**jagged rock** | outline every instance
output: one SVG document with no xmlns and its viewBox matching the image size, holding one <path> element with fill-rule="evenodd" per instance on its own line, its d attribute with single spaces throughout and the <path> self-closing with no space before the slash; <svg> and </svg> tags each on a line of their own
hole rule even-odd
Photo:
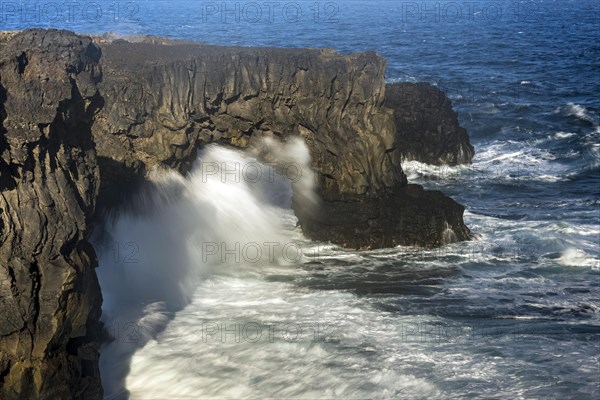
<svg viewBox="0 0 600 400">
<path fill-rule="evenodd" d="M 117 41 L 102 45 L 104 78 L 99 87 L 106 103 L 96 120 L 93 130 L 101 164 L 109 159 L 125 165 L 135 174 L 143 175 L 157 163 L 186 171 L 194 159 L 198 144 L 216 141 L 244 148 L 263 136 L 281 137 L 300 136 L 305 138 L 314 161 L 313 166 L 320 177 L 322 196 L 336 198 L 341 194 L 365 194 L 407 183 L 401 168 L 399 148 L 393 148 L 394 128 L 391 112 L 383 107 L 385 60 L 373 53 L 344 56 L 329 50 L 305 49 L 235 48 L 183 43 L 168 45 Z M 118 183 L 102 179 L 113 191 Z"/>
<path fill-rule="evenodd" d="M 398 102 L 385 107 L 385 60 L 372 52 L 345 56 L 330 50 L 229 48 L 162 40 L 143 40 L 138 43 L 103 39 L 94 44 L 90 38 L 55 30 L 29 30 L 0 36 L 0 398 L 72 398 L 97 399 L 102 397 L 98 368 L 98 343 L 101 297 L 95 273 L 96 256 L 89 242 L 90 220 L 97 202 L 106 207 L 119 203 L 127 189 L 139 184 L 153 166 L 166 166 L 186 172 L 194 160 L 197 146 L 215 141 L 239 147 L 258 146 L 263 136 L 285 140 L 296 135 L 305 139 L 317 177 L 317 191 L 321 201 L 316 211 L 301 208 L 294 193 L 294 209 L 307 236 L 355 248 L 373 248 L 403 244 L 431 246 L 469 238 L 469 232 L 462 220 L 463 208 L 441 193 L 424 191 L 420 186 L 408 185 L 400 164 L 405 151 L 393 120 L 406 111 Z"/>
<path fill-rule="evenodd" d="M 317 240 L 333 242 L 347 248 L 368 249 L 399 246 L 397 245 L 428 247 L 438 246 L 470 238 L 470 232 L 463 222 L 463 207 L 439 191 L 425 191 L 421 186 L 410 184 L 374 198 L 358 197 L 335 201 L 323 202 L 315 213 L 308 212 L 301 217 L 304 233 Z M 303 208 L 296 208 L 302 212 Z"/>
<path fill-rule="evenodd" d="M 425 83 L 407 83 L 386 84 L 385 106 L 394 109 L 394 118 L 397 132 L 396 145 L 401 151 L 403 160 L 409 161 L 414 160 L 433 165 L 454 165 L 470 163 L 475 153 L 466 130 L 459 125 L 458 116 L 453 110 L 450 99 L 440 90 L 436 87 Z"/>
<path fill-rule="evenodd" d="M 151 167 L 160 164 L 186 171 L 194 160 L 196 145 L 216 141 L 239 147 L 253 146 L 266 136 L 284 139 L 294 136 L 303 137 L 308 146 L 317 178 L 317 189 L 321 200 L 321 210 L 329 210 L 321 220 L 307 210 L 299 210 L 300 202 L 294 202 L 295 211 L 306 234 L 311 237 L 357 248 L 385 247 L 391 244 L 442 244 L 440 237 L 448 225 L 456 227 L 455 241 L 469 238 L 468 230 L 462 222 L 462 207 L 439 194 L 423 191 L 418 198 L 398 194 L 407 181 L 400 165 L 405 145 L 394 124 L 394 116 L 415 113 L 424 120 L 422 102 L 415 106 L 395 101 L 393 110 L 385 107 L 384 100 L 395 97 L 386 95 L 384 76 L 386 61 L 372 52 L 345 56 L 329 50 L 307 49 L 232 48 L 173 42 L 167 45 L 144 42 L 130 43 L 122 41 L 102 43 L 104 78 L 100 86 L 106 102 L 93 128 L 101 165 L 110 164 L 102 182 L 112 193 L 100 199 L 117 196 L 136 179 L 126 179 L 118 190 L 123 173 L 114 174 L 114 164 L 127 166 L 131 176 L 143 176 Z M 365 215 L 382 206 L 394 208 L 409 207 L 411 202 L 433 204 L 433 198 L 442 201 L 451 212 L 441 213 L 449 219 L 438 218 L 434 222 L 435 235 L 426 234 L 414 213 L 394 213 L 378 220 L 381 226 L 356 224 L 361 226 L 360 235 L 350 228 L 344 236 L 343 230 L 359 215 Z M 467 134 L 457 124 L 456 115 L 447 103 L 439 111 L 433 110 L 430 116 L 441 124 L 442 133 L 452 138 Z M 453 149 L 450 145 L 443 154 L 448 160 Z M 420 228 L 423 232 L 421 239 L 415 238 Z M 342 201 L 345 207 L 331 206 Z M 113 176 L 117 181 L 109 181 L 106 176 Z M 463 153 L 472 156 L 472 148 Z M 451 126 L 454 131 L 443 131 Z"/>
<path fill-rule="evenodd" d="M 94 268 L 97 263 L 94 251 L 87 239 L 90 218 L 94 211 L 99 176 L 91 134 L 92 117 L 97 106 L 95 85 L 99 76 L 98 61 L 100 53 L 90 40 L 68 32 L 50 31 L 26 31 L 10 36 L 6 42 L 0 44 L 0 399 L 46 398 L 51 399 L 100 399 L 102 395 L 98 367 L 98 346 L 93 337 L 100 317 L 101 296 Z"/>
</svg>

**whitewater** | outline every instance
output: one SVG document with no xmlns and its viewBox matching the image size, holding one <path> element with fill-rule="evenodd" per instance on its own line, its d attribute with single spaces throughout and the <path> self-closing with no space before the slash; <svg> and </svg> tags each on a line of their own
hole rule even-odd
<svg viewBox="0 0 600 400">
<path fill-rule="evenodd" d="M 565 221 L 509 221 L 497 215 L 468 211 L 464 217 L 477 239 L 436 249 L 402 248 L 356 252 L 304 239 L 290 207 L 292 184 L 303 179 L 282 175 L 241 151 L 212 145 L 203 150 L 187 178 L 171 171 L 155 171 L 151 184 L 133 200 L 139 213 L 124 211 L 113 216 L 101 243 L 99 277 L 104 296 L 103 321 L 115 339 L 102 349 L 101 368 L 106 398 L 350 398 L 444 398 L 482 393 L 518 398 L 556 396 L 557 387 L 548 385 L 558 372 L 567 380 L 560 387 L 565 394 L 575 391 L 583 398 L 595 396 L 599 344 L 595 339 L 600 312 L 595 292 L 600 269 L 595 239 L 600 233 L 597 227 Z M 476 159 L 472 166 L 443 169 L 413 162 L 403 166 L 412 180 L 434 187 L 477 183 L 482 186 L 514 184 L 514 177 L 505 182 L 483 171 L 508 159 L 493 141 Z M 278 152 L 284 162 L 293 162 L 298 170 L 309 171 L 306 147 L 297 139 Z M 526 176 L 517 176 L 520 185 L 559 180 L 537 175 L 539 164 Z M 310 193 L 312 175 L 305 173 L 309 178 L 301 188 Z M 535 151 L 523 146 L 522 153 Z"/>
<path fill-rule="evenodd" d="M 255 155 L 217 146 L 202 149 L 192 171 L 184 177 L 171 171 L 153 171 L 153 178 L 123 209 L 111 211 L 92 239 L 100 261 L 98 272 L 104 299 L 102 322 L 114 340 L 101 348 L 101 370 L 106 399 L 206 398 L 485 398 L 597 399 L 600 395 L 600 135 L 598 18 L 600 10 L 597 0 L 552 0 L 477 2 L 462 3 L 433 1 L 359 0 L 335 3 L 298 1 L 302 16 L 293 24 L 278 14 L 254 24 L 246 18 L 224 22 L 218 13 L 204 18 L 203 7 L 214 2 L 170 1 L 128 2 L 115 19 L 114 8 L 95 19 L 3 18 L 3 29 L 20 29 L 33 26 L 68 29 L 83 33 L 148 34 L 223 45 L 333 48 L 343 53 L 374 50 L 388 60 L 386 81 L 424 81 L 438 86 L 448 95 L 477 152 L 472 165 L 455 167 L 426 165 L 408 160 L 402 166 L 410 182 L 442 191 L 466 207 L 465 220 L 475 239 L 435 249 L 398 248 L 358 252 L 304 239 L 290 208 L 291 184 L 300 185 L 310 202 L 311 185 L 259 161 Z M 282 162 L 309 165 L 300 145 L 281 152 Z M 224 164 L 226 169 L 247 166 L 243 180 L 218 174 Z M 115 3 L 98 2 L 104 11 Z M 264 173 L 256 180 L 257 165 Z"/>
</svg>

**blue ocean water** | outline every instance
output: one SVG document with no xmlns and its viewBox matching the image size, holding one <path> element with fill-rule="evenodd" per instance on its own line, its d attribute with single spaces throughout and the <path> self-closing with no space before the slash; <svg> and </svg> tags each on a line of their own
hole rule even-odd
<svg viewBox="0 0 600 400">
<path fill-rule="evenodd" d="M 401 248 L 367 252 L 351 252 L 298 238 L 306 250 L 302 263 L 207 275 L 196 285 L 188 305 L 170 312 L 160 331 L 135 349 L 125 381 L 132 398 L 269 398 L 512 398 L 599 399 L 600 392 L 600 4 L 597 0 L 513 1 L 369 1 L 221 2 L 148 0 L 128 2 L 75 2 L 70 10 L 53 8 L 44 2 L 26 2 L 26 10 L 2 1 L 0 29 L 20 29 L 34 26 L 64 28 L 84 33 L 151 34 L 224 45 L 333 48 L 344 53 L 374 50 L 388 59 L 387 81 L 423 81 L 435 84 L 447 92 L 477 151 L 472 166 L 436 167 L 410 162 L 403 165 L 410 181 L 444 191 L 466 207 L 465 219 L 477 239 L 435 250 Z M 265 340 L 205 340 L 207 331 L 242 323 L 274 327 Z M 116 243 L 136 243 L 142 265 L 148 244 L 127 230 L 114 229 Z M 322 326 L 322 335 L 305 334 L 293 340 L 281 333 L 291 326 L 314 330 L 315 325 Z M 110 272 L 105 251 L 99 274 L 110 303 Z M 104 352 L 104 372 L 118 363 L 118 352 Z M 287 230 L 297 236 L 291 214 L 283 212 Z M 123 331 L 137 337 L 137 327 Z"/>
</svg>

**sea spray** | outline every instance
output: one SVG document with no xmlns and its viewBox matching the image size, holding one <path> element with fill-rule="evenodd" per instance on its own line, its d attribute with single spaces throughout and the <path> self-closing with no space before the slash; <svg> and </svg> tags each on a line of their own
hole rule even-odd
<svg viewBox="0 0 600 400">
<path fill-rule="evenodd" d="M 308 211 L 314 210 L 318 203 L 318 198 L 315 190 L 316 182 L 316 174 L 311 168 L 311 159 L 309 150 L 304 141 L 300 137 L 295 137 L 285 142 L 279 141 L 271 137 L 266 137 L 261 140 L 250 151 L 258 158 L 267 162 L 277 171 L 277 175 L 286 179 L 291 185 L 286 185 L 287 188 L 292 189 L 293 193 L 295 207 L 301 207 Z M 264 193 L 271 193 L 273 189 L 266 190 L 262 189 Z M 286 199 L 291 201 L 292 193 L 291 191 Z M 271 187 L 275 187 L 272 182 L 265 182 Z M 291 203 L 285 205 L 291 208 Z"/>
<path fill-rule="evenodd" d="M 280 170 L 246 155 L 240 151 L 212 145 L 203 150 L 189 175 L 185 178 L 174 171 L 156 170 L 151 174 L 149 185 L 132 200 L 134 212 L 124 211 L 112 217 L 102 238 L 98 235 L 95 241 L 99 256 L 98 274 L 104 297 L 102 320 L 114 340 L 102 349 L 101 368 L 105 391 L 119 397 L 124 389 L 124 379 L 128 372 L 130 359 L 134 352 L 162 331 L 174 314 L 188 304 L 199 282 L 209 274 L 220 274 L 241 277 L 258 273 L 264 264 L 288 265 L 298 253 L 289 229 L 284 229 L 284 209 L 290 208 L 293 184 L 295 192 L 309 203 L 314 200 L 310 158 L 303 140 L 299 139 L 278 145 L 275 141 L 265 141 L 266 150 L 275 154 L 274 161 L 277 166 L 288 165 L 287 171 L 296 170 L 287 176 Z"/>
</svg>

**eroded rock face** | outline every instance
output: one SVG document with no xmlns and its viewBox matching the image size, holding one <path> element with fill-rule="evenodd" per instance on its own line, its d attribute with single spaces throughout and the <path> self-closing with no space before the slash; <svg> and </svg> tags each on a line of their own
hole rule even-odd
<svg viewBox="0 0 600 400">
<path fill-rule="evenodd" d="M 466 130 L 459 125 L 457 113 L 453 111 L 451 101 L 444 93 L 434 86 L 424 83 L 405 83 L 388 84 L 386 88 L 385 105 L 394 110 L 394 118 L 397 132 L 396 139 L 396 145 L 401 151 L 403 160 L 410 161 L 414 160 L 433 165 L 454 165 L 470 163 L 475 153 Z"/>
<path fill-rule="evenodd" d="M 266 136 L 283 140 L 295 136 L 301 136 L 308 146 L 317 180 L 317 192 L 322 201 L 316 212 L 300 209 L 300 201 L 293 204 L 304 231 L 309 237 L 355 248 L 375 248 L 401 244 L 440 245 L 448 226 L 455 227 L 454 240 L 465 240 L 470 236 L 462 221 L 463 207 L 442 195 L 423 191 L 418 197 L 402 196 L 407 181 L 401 167 L 401 158 L 413 153 L 414 146 L 404 147 L 410 139 L 395 128 L 394 117 L 405 114 L 426 124 L 412 124 L 429 136 L 429 121 L 440 124 L 442 133 L 449 143 L 442 152 L 435 152 L 436 163 L 450 160 L 453 151 L 461 152 L 453 160 L 472 156 L 465 130 L 460 128 L 447 98 L 442 107 L 425 116 L 422 101 L 416 105 L 398 101 L 393 94 L 387 95 L 384 80 L 385 60 L 373 53 L 345 56 L 329 50 L 305 49 L 266 49 L 219 47 L 188 43 L 132 43 L 117 41 L 102 44 L 104 78 L 99 87 L 106 101 L 93 127 L 102 171 L 103 183 L 109 192 L 102 190 L 101 198 L 106 205 L 155 165 L 164 165 L 186 171 L 194 159 L 197 145 L 213 142 L 226 143 L 237 147 L 260 146 L 260 139 Z M 421 221 L 429 215 L 427 209 L 411 202 L 434 205 L 436 199 L 444 203 L 430 227 L 421 227 Z M 406 208 L 404 215 L 394 211 L 385 218 L 371 217 L 381 207 Z M 461 141 L 467 139 L 467 150 L 451 145 L 454 140 Z M 361 229 L 346 229 L 354 223 Z M 359 218 L 371 220 L 366 226 Z M 393 109 L 385 107 L 386 98 Z"/>
<path fill-rule="evenodd" d="M 79 398 L 100 399 L 102 392 L 99 379 L 97 346 L 93 338 L 100 315 L 101 295 L 94 269 L 97 263 L 94 251 L 87 239 L 90 218 L 94 211 L 99 175 L 91 133 L 92 117 L 98 106 L 95 87 L 100 71 L 97 63 L 101 54 L 90 40 L 67 32 L 51 31 L 24 31 L 0 44 L 0 399 L 44 398 L 61 399 Z"/>
<path fill-rule="evenodd" d="M 400 166 L 400 149 L 394 146 L 395 130 L 391 111 L 383 107 L 385 60 L 373 53 L 344 56 L 329 50 L 305 49 L 232 48 L 189 44 L 164 45 L 118 41 L 102 45 L 104 78 L 99 87 L 106 102 L 93 127 L 101 163 L 116 160 L 135 173 L 143 174 L 157 163 L 185 171 L 194 159 L 197 145 L 216 141 L 239 147 L 251 146 L 264 136 L 284 138 L 301 135 L 308 145 L 319 181 L 320 194 L 327 199 L 336 199 L 345 194 L 354 195 L 374 194 L 386 188 L 406 184 L 406 178 Z M 103 181 L 113 189 L 116 185 Z"/>
<path fill-rule="evenodd" d="M 122 41 L 94 44 L 91 39 L 63 31 L 29 30 L 0 37 L 0 398 L 102 398 L 98 367 L 98 343 L 101 297 L 95 273 L 96 257 L 88 241 L 95 204 L 117 205 L 123 191 L 142 181 L 150 169 L 159 165 L 186 171 L 194 160 L 197 146 L 215 141 L 242 148 L 259 146 L 264 136 L 284 141 L 297 135 L 306 141 L 317 176 L 317 191 L 321 201 L 315 212 L 301 208 L 294 196 L 295 211 L 307 236 L 353 248 L 376 248 L 400 244 L 432 246 L 469 238 L 469 232 L 462 222 L 463 208 L 439 192 L 429 192 L 408 183 L 399 163 L 407 153 L 393 119 L 412 111 L 386 97 L 384 80 L 385 60 L 373 53 L 344 56 L 329 50 L 227 48 L 175 42 L 130 43 Z"/>
<path fill-rule="evenodd" d="M 347 248 L 368 249 L 385 247 L 406 246 L 433 247 L 463 240 L 470 237 L 470 232 L 463 222 L 463 207 L 439 191 L 426 191 L 419 185 L 410 184 L 374 198 L 361 197 L 322 203 L 317 212 L 301 216 L 304 226 L 304 231 L 306 235 L 316 240 L 333 242 Z"/>
</svg>

